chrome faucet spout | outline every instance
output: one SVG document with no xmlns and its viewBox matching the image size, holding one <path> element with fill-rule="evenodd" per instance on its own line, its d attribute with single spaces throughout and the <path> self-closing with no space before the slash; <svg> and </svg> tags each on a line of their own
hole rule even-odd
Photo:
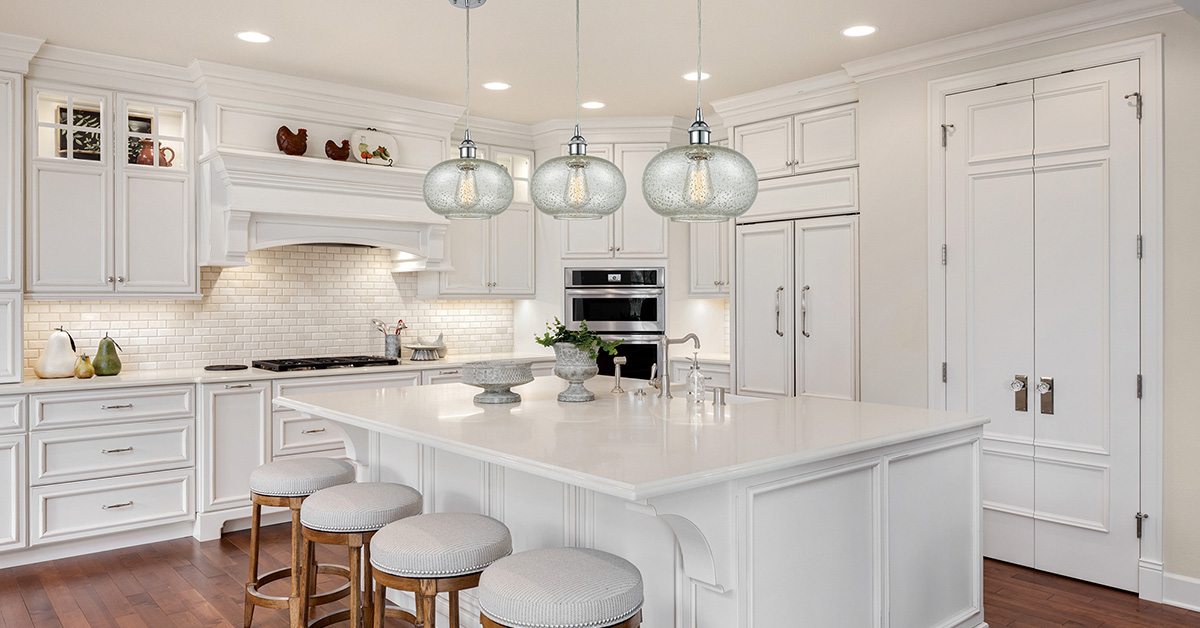
<svg viewBox="0 0 1200 628">
<path fill-rule="evenodd" d="M 689 333 L 681 338 L 675 339 L 671 339 L 664 335 L 659 338 L 661 364 L 658 369 L 659 375 L 659 397 L 667 399 L 673 398 L 670 392 L 670 380 L 669 347 L 673 344 L 681 344 L 690 340 L 694 343 L 694 347 L 698 350 L 701 347 L 699 338 L 693 333 Z"/>
</svg>

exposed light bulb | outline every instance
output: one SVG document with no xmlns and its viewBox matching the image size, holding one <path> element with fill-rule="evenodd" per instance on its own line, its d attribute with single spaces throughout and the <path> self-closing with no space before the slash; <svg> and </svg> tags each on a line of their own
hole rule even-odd
<svg viewBox="0 0 1200 628">
<path fill-rule="evenodd" d="M 568 163 L 570 170 L 565 189 L 564 199 L 569 206 L 577 208 L 587 205 L 591 201 L 591 196 L 586 175 L 586 160 L 574 160 Z"/>
<path fill-rule="evenodd" d="M 474 207 L 479 201 L 479 197 L 474 167 L 467 164 L 463 164 L 458 167 L 460 171 L 456 194 L 457 202 L 461 207 L 467 208 Z"/>
<path fill-rule="evenodd" d="M 690 206 L 697 209 L 701 209 L 708 206 L 714 199 L 714 191 L 708 161 L 712 155 L 711 151 L 696 148 L 685 153 L 689 160 L 686 185 L 684 192 L 684 200 Z"/>
</svg>

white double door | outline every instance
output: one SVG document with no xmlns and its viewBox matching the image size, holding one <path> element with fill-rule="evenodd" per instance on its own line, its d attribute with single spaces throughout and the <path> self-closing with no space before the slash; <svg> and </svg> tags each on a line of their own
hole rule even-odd
<svg viewBox="0 0 1200 628">
<path fill-rule="evenodd" d="M 1138 256 L 1140 143 L 1136 95 L 1139 89 L 1139 62 L 1130 61 L 947 96 L 946 123 L 954 125 L 947 141 L 946 203 L 947 281 L 947 408 L 988 415 L 982 464 L 984 555 L 1127 590 L 1138 587 L 1139 438 L 1140 264 Z"/>
<path fill-rule="evenodd" d="M 736 276 L 734 297 L 736 312 L 735 357 L 736 394 L 771 397 L 806 395 L 854 400 L 858 394 L 857 216 L 838 216 L 737 226 L 736 235 Z"/>
</svg>

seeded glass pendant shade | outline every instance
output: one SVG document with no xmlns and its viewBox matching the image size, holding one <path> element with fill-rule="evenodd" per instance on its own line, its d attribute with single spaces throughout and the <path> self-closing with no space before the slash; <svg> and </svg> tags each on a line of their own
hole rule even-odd
<svg viewBox="0 0 1200 628">
<path fill-rule="evenodd" d="M 560 220 L 596 220 L 613 213 L 623 204 L 626 194 L 626 183 L 623 175 L 617 166 L 608 160 L 586 154 L 587 143 L 581 135 L 579 121 L 579 0 L 576 0 L 576 115 L 575 134 L 568 144 L 568 155 L 548 160 L 538 167 L 531 179 L 531 194 L 533 203 L 542 212 Z"/>
<path fill-rule="evenodd" d="M 701 104 L 701 82 L 698 78 L 696 120 L 689 129 L 689 144 L 663 150 L 652 159 L 643 172 L 642 189 L 644 198 L 653 211 L 676 222 L 721 222 L 742 215 L 753 205 L 758 191 L 758 176 L 753 166 L 745 156 L 731 149 L 710 144 L 710 129 L 703 119 Z M 697 77 L 703 76 L 700 69 L 700 0 L 697 0 L 698 24 L 698 44 Z"/>
<path fill-rule="evenodd" d="M 510 173 L 497 163 L 476 158 L 477 148 L 470 135 L 470 8 L 483 4 L 480 0 L 461 4 L 466 10 L 467 72 L 466 130 L 459 148 L 460 157 L 441 162 L 428 171 L 423 184 L 423 197 L 428 207 L 435 213 L 449 219 L 486 219 L 500 214 L 508 208 L 514 197 L 514 186 Z M 451 0 L 452 4 L 460 6 L 459 2 Z"/>
</svg>

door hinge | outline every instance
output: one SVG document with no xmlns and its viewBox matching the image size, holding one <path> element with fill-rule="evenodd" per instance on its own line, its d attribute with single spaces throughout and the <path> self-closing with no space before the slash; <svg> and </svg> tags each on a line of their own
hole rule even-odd
<svg viewBox="0 0 1200 628">
<path fill-rule="evenodd" d="M 948 137 L 949 131 L 955 128 L 953 124 L 941 124 L 942 142 L 942 146 L 943 148 L 947 147 L 948 141 Z"/>
<path fill-rule="evenodd" d="M 1136 378 L 1136 394 L 1138 399 L 1141 399 L 1143 396 L 1143 379 L 1141 374 L 1138 374 Z"/>
<path fill-rule="evenodd" d="M 1140 92 L 1134 92 L 1123 97 L 1126 99 L 1135 98 L 1136 114 L 1137 120 L 1141 121 L 1143 116 L 1143 99 Z"/>
<path fill-rule="evenodd" d="M 941 245 L 941 263 L 943 266 L 947 265 L 948 253 L 948 249 L 946 244 Z"/>
<path fill-rule="evenodd" d="M 942 383 L 947 383 L 947 374 L 948 368 L 946 362 L 941 363 L 941 379 Z"/>
<path fill-rule="evenodd" d="M 1138 539 L 1142 539 L 1143 521 L 1149 518 L 1149 515 L 1139 512 L 1135 515 L 1136 525 L 1136 534 Z"/>
<path fill-rule="evenodd" d="M 1139 234 L 1137 237 L 1137 257 L 1139 260 L 1143 258 L 1143 236 Z"/>
</svg>

